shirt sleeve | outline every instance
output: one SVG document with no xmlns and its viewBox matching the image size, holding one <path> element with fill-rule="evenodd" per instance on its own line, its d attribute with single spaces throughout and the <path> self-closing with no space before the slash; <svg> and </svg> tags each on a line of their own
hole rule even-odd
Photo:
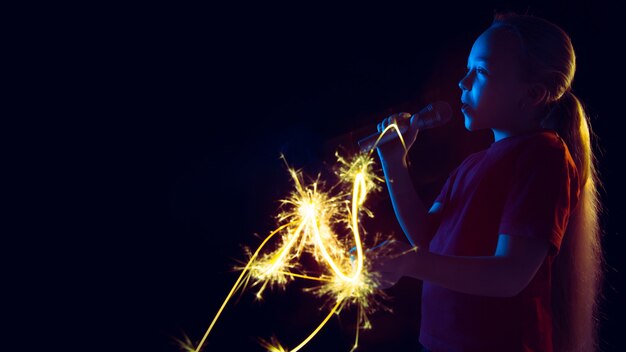
<svg viewBox="0 0 626 352">
<path fill-rule="evenodd" d="M 449 203 L 456 178 L 459 171 L 467 160 L 466 160 L 458 166 L 452 170 L 443 186 L 438 195 L 433 202 L 439 202 L 444 206 Z"/>
<path fill-rule="evenodd" d="M 499 233 L 515 236 L 522 236 L 545 239 L 551 243 L 550 255 L 556 255 L 559 251 L 564 233 L 566 229 L 570 213 L 578 200 L 578 177 L 574 163 L 566 148 L 551 147 L 539 149 L 530 148 L 521 155 L 513 173 L 510 190 L 504 204 Z"/>
<path fill-rule="evenodd" d="M 450 191 L 452 181 L 450 180 L 454 177 L 452 173 L 447 179 L 439 194 L 435 199 L 434 202 L 438 202 L 444 204 L 445 204 L 447 199 L 448 199 L 448 195 Z"/>
</svg>

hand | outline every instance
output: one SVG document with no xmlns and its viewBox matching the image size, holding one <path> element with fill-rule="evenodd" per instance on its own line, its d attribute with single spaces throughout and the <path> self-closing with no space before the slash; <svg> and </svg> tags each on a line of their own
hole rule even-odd
<svg viewBox="0 0 626 352">
<path fill-rule="evenodd" d="M 403 241 L 392 240 L 384 246 L 382 254 L 374 259 L 371 270 L 380 274 L 381 276 L 379 286 L 382 289 L 386 289 L 391 287 L 397 283 L 407 272 L 407 268 L 412 264 L 412 257 L 411 255 L 417 247 L 413 247 L 409 244 Z"/>
<path fill-rule="evenodd" d="M 416 116 L 403 112 L 389 116 L 377 125 L 378 132 L 381 133 L 390 125 L 395 123 L 399 129 L 407 128 L 406 132 L 402 134 L 405 146 L 402 145 L 400 138 L 396 138 L 378 147 L 377 150 L 383 164 L 386 162 L 390 162 L 394 163 L 399 162 L 404 162 L 408 151 L 414 143 L 419 131 L 415 126 Z M 386 133 L 394 134 L 398 132 L 394 129 L 390 129 Z"/>
</svg>

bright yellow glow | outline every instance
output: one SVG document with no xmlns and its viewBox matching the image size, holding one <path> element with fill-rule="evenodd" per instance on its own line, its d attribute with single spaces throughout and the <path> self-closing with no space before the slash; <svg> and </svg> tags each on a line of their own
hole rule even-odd
<svg viewBox="0 0 626 352">
<path fill-rule="evenodd" d="M 381 132 L 376 141 L 373 148 L 371 149 L 369 153 L 371 154 L 382 138 L 385 134 L 392 130 L 396 133 L 404 149 L 407 150 L 407 148 L 401 131 L 396 123 L 393 123 L 389 125 Z"/>
<path fill-rule="evenodd" d="M 275 230 L 267 236 L 255 252 L 233 286 L 231 290 L 222 304 L 198 346 L 195 351 L 199 351 L 222 312 L 225 307 L 227 303 L 239 287 L 240 287 L 242 280 L 245 276 L 254 260 L 258 255 L 261 250 L 265 245 L 272 237 L 287 225 L 283 225 Z"/>
<path fill-rule="evenodd" d="M 298 278 L 316 281 L 320 285 L 306 290 L 335 303 L 321 323 L 299 344 L 290 351 L 294 352 L 300 350 L 319 332 L 334 314 L 338 314 L 345 305 L 356 305 L 358 314 L 355 340 L 352 351 L 358 347 L 359 328 L 372 328 L 367 316 L 380 306 L 375 298 L 385 295 L 378 287 L 379 274 L 371 271 L 366 252 L 370 259 L 381 254 L 375 250 L 364 251 L 359 219 L 362 214 L 373 217 L 373 213 L 363 206 L 369 193 L 380 190 L 383 180 L 374 174 L 371 152 L 358 155 L 348 160 L 336 154 L 338 166 L 335 172 L 340 182 L 326 191 L 322 190 L 324 184 L 318 180 L 306 186 L 302 173 L 288 167 L 295 189 L 287 199 L 282 200 L 282 210 L 277 217 L 279 226 L 266 237 L 250 257 L 195 350 L 200 351 L 225 307 L 237 290 L 244 290 L 248 285 L 259 286 L 256 297 L 261 300 L 263 291 L 269 286 L 278 286 L 284 288 L 289 281 Z M 316 275 L 311 275 L 300 265 L 299 258 L 304 254 L 312 256 L 320 264 Z M 260 341 L 268 351 L 281 352 L 287 351 L 274 337 L 271 342 Z M 279 238 L 276 250 L 261 254 L 271 239 Z M 383 131 L 378 140 L 391 129 L 395 129 L 404 145 L 398 125 L 392 124 Z M 337 229 L 349 230 L 351 236 L 339 236 Z M 350 257 L 351 248 L 356 251 L 356 258 Z"/>
</svg>

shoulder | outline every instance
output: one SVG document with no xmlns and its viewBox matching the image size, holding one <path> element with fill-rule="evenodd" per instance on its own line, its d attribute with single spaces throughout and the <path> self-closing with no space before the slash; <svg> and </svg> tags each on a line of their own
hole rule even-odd
<svg viewBox="0 0 626 352">
<path fill-rule="evenodd" d="M 515 160 L 513 170 L 515 175 L 519 178 L 533 180 L 540 183 L 551 184 L 558 182 L 567 185 L 577 186 L 579 177 L 577 168 L 575 163 L 564 140 L 555 132 L 551 131 L 547 131 L 533 135 L 527 140 L 519 150 Z"/>
<path fill-rule="evenodd" d="M 535 165 L 539 167 L 544 167 L 548 164 L 566 165 L 570 164 L 573 165 L 572 159 L 566 144 L 556 132 L 550 131 L 543 131 L 528 136 L 520 141 L 516 149 L 518 150 L 518 167 L 527 167 L 531 165 Z"/>
<path fill-rule="evenodd" d="M 546 150 L 563 150 L 567 148 L 564 142 L 555 131 L 545 129 L 541 129 L 505 138 L 492 144 L 489 149 L 497 151 L 513 151 L 528 152 Z"/>
<path fill-rule="evenodd" d="M 526 142 L 528 146 L 533 147 L 540 150 L 544 150 L 562 154 L 567 152 L 567 146 L 561 137 L 554 131 L 544 130 L 544 131 L 534 134 L 529 137 Z"/>
<path fill-rule="evenodd" d="M 501 151 L 513 150 L 525 147 L 533 146 L 536 147 L 555 147 L 557 148 L 564 145 L 563 141 L 555 131 L 546 129 L 540 129 L 521 133 L 504 138 L 497 141 L 493 142 L 489 148 L 490 150 Z"/>
<path fill-rule="evenodd" d="M 541 182 L 541 179 L 560 179 L 564 178 L 577 179 L 577 173 L 576 166 L 565 142 L 555 131 L 545 129 L 507 138 L 495 143 L 490 147 L 490 154 L 497 164 L 500 171 L 506 170 L 512 178 L 526 182 L 530 180 Z"/>
</svg>

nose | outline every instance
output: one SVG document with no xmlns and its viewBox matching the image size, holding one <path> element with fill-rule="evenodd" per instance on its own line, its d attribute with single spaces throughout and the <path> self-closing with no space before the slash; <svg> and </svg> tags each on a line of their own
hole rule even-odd
<svg viewBox="0 0 626 352">
<path fill-rule="evenodd" d="M 469 72 L 459 81 L 458 85 L 461 90 L 466 91 L 464 90 L 469 90 L 469 83 L 471 82 L 468 82 L 471 72 Z"/>
</svg>

